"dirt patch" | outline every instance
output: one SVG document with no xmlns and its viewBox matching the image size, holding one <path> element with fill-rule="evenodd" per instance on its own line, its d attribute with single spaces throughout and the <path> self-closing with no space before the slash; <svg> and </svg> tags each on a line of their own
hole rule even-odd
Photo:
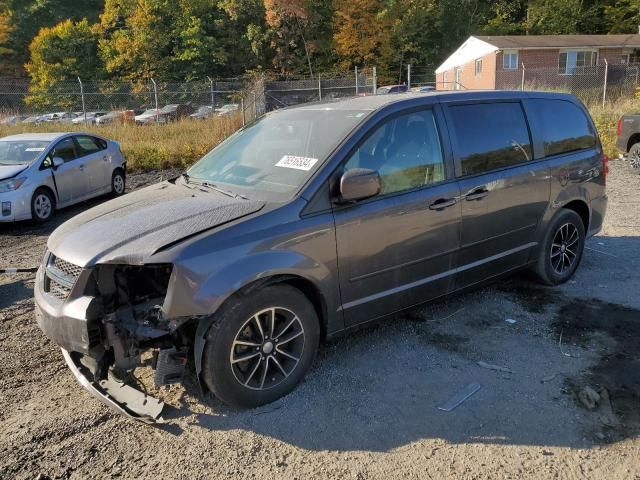
<svg viewBox="0 0 640 480">
<path fill-rule="evenodd" d="M 555 331 L 566 342 L 577 344 L 585 348 L 593 349 L 595 342 L 599 351 L 599 361 L 580 377 L 568 379 L 568 384 L 576 395 L 586 387 L 605 388 L 609 394 L 614 412 L 620 420 L 619 426 L 607 428 L 609 441 L 640 434 L 640 310 L 626 307 L 593 299 L 587 300 L 576 299 L 562 306 L 552 324 Z"/>
</svg>

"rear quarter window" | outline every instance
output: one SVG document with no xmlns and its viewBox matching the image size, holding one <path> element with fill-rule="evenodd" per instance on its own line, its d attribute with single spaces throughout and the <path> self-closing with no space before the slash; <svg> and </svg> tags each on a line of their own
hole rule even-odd
<svg viewBox="0 0 640 480">
<path fill-rule="evenodd" d="M 545 99 L 531 99 L 529 104 L 534 111 L 542 130 L 545 156 L 553 156 L 592 148 L 596 146 L 596 136 L 584 111 L 573 103 L 565 100 Z"/>
</svg>

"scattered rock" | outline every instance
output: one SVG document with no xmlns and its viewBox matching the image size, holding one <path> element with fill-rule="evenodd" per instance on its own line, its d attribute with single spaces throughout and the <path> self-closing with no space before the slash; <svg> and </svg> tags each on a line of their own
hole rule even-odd
<svg viewBox="0 0 640 480">
<path fill-rule="evenodd" d="M 585 386 L 578 394 L 578 398 L 581 403 L 589 410 L 594 410 L 600 400 L 600 395 L 593 388 L 589 386 Z"/>
<path fill-rule="evenodd" d="M 491 370 L 504 372 L 509 373 L 513 373 L 512 370 L 506 367 L 490 364 L 483 361 L 478 361 L 477 363 L 480 367 Z"/>
</svg>

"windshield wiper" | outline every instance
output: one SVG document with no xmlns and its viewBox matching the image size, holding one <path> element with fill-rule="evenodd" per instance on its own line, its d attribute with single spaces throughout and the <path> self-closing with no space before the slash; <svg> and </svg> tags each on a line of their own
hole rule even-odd
<svg viewBox="0 0 640 480">
<path fill-rule="evenodd" d="M 186 175 L 185 180 L 187 183 L 191 182 L 196 185 L 204 187 L 216 191 L 232 198 L 240 198 L 248 200 L 248 197 L 231 191 L 225 190 L 212 183 L 205 181 L 195 181 L 191 180 L 189 176 L 185 174 L 183 174 L 183 178 Z"/>
</svg>

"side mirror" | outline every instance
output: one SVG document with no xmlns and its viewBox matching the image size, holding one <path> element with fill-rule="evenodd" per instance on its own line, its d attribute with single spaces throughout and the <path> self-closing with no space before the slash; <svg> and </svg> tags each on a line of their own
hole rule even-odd
<svg viewBox="0 0 640 480">
<path fill-rule="evenodd" d="M 345 171 L 340 180 L 340 196 L 342 201 L 354 201 L 369 198 L 377 195 L 381 192 L 382 186 L 381 178 L 378 172 L 370 169 L 358 168 Z"/>
<path fill-rule="evenodd" d="M 59 167 L 65 163 L 64 159 L 58 156 L 54 156 L 52 160 L 52 165 L 54 169 L 58 168 Z"/>
</svg>

